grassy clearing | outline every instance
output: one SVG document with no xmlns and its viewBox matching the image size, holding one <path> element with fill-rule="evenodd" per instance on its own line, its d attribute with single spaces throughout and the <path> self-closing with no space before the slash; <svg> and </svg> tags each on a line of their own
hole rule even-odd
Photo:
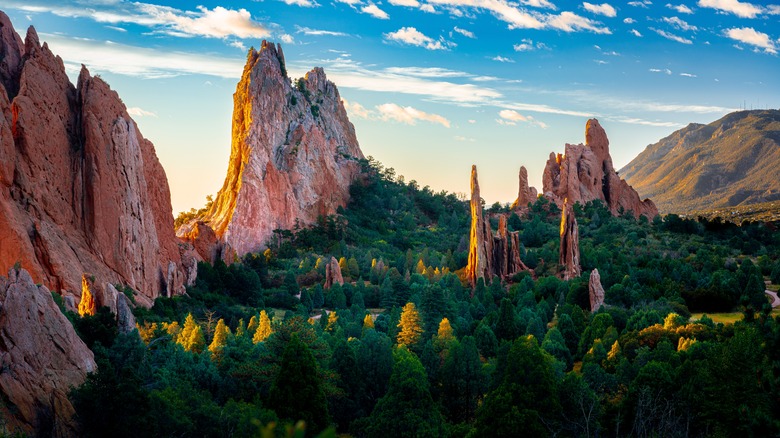
<svg viewBox="0 0 780 438">
<path fill-rule="evenodd" d="M 742 320 L 744 315 L 740 312 L 726 312 L 724 313 L 707 313 L 706 315 L 716 323 L 731 324 L 738 321 Z M 689 321 L 696 321 L 700 320 L 704 313 L 693 313 Z M 774 308 L 771 315 L 774 317 L 780 316 L 780 308 Z"/>
</svg>

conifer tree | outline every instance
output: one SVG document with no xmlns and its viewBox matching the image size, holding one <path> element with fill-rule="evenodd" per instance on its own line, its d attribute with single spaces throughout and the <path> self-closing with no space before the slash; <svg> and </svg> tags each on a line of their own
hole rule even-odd
<svg viewBox="0 0 780 438">
<path fill-rule="evenodd" d="M 226 344 L 228 337 L 231 333 L 229 327 L 227 326 L 222 318 L 220 318 L 215 329 L 213 338 L 211 343 L 208 348 L 212 355 L 218 355 L 222 350 Z"/>
<path fill-rule="evenodd" d="M 195 321 L 191 313 L 187 315 L 187 316 L 183 327 L 177 338 L 177 342 L 183 346 L 186 351 L 195 352 L 201 352 L 205 346 L 205 339 L 201 327 Z"/>
<path fill-rule="evenodd" d="M 414 345 L 419 341 L 423 332 L 420 315 L 415 306 L 411 301 L 404 306 L 398 325 L 400 329 L 397 338 L 397 343 L 400 345 Z"/>
<path fill-rule="evenodd" d="M 258 319 L 256 315 L 253 315 L 250 319 L 247 328 L 247 333 L 254 335 L 255 331 L 256 332 L 259 325 Z"/>
<path fill-rule="evenodd" d="M 253 343 L 257 344 L 257 343 L 265 341 L 273 332 L 270 319 L 267 314 L 265 310 L 260 311 L 260 319 L 259 317 L 258 327 L 254 334 L 253 339 Z"/>
<path fill-rule="evenodd" d="M 454 339 L 453 330 L 448 318 L 444 317 L 441 321 L 438 328 L 437 335 L 438 340 L 444 342 L 448 342 Z"/>
<path fill-rule="evenodd" d="M 325 330 L 332 333 L 334 331 L 335 331 L 338 326 L 338 318 L 339 318 L 336 312 L 337 311 L 331 311 L 328 316 L 328 322 Z"/>
</svg>

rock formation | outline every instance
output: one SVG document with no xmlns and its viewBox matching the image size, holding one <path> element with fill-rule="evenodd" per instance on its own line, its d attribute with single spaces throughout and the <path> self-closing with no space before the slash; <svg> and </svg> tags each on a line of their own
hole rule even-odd
<svg viewBox="0 0 780 438">
<path fill-rule="evenodd" d="M 29 28 L 23 45 L 6 15 L 0 12 L 0 184 L 0 269 L 20 262 L 36 281 L 56 291 L 80 293 L 82 273 L 91 273 L 102 283 L 125 284 L 139 292 L 138 302 L 149 307 L 156 296 L 183 293 L 185 280 L 194 278 L 195 265 L 182 266 L 180 247 L 174 234 L 169 190 L 165 173 L 156 156 L 152 143 L 142 137 L 119 97 L 99 78 L 90 76 L 86 68 L 82 68 L 76 88 L 69 82 L 62 60 L 51 52 L 46 43 L 41 46 L 35 29 Z"/>
<path fill-rule="evenodd" d="M 330 262 L 326 265 L 324 289 L 330 289 L 333 284 L 337 283 L 343 286 L 344 282 L 341 270 L 338 261 L 335 257 L 331 257 Z"/>
<path fill-rule="evenodd" d="M 225 181 L 204 221 L 212 228 L 216 235 L 240 256 L 263 248 L 275 229 L 292 229 L 298 223 L 305 225 L 314 223 L 318 216 L 331 214 L 348 202 L 350 185 L 360 171 L 359 159 L 363 158 L 353 126 L 349 121 L 336 86 L 327 79 L 322 68 L 315 68 L 293 86 L 287 76 L 282 48 L 264 41 L 259 51 L 251 50 L 241 79 L 235 91 L 232 136 L 232 148 Z"/>
<path fill-rule="evenodd" d="M 498 234 L 493 235 L 489 222 L 483 216 L 476 166 L 472 166 L 471 179 L 471 201 L 470 205 L 472 218 L 470 236 L 469 255 L 466 270 L 466 276 L 471 286 L 475 286 L 479 278 L 483 278 L 487 283 L 494 277 L 507 278 L 522 270 L 531 271 L 520 259 L 520 245 L 519 232 L 509 232 L 507 228 L 507 215 L 499 215 Z"/>
<path fill-rule="evenodd" d="M 200 261 L 205 261 L 212 264 L 217 260 L 220 259 L 228 265 L 233 263 L 236 258 L 236 254 L 229 244 L 218 238 L 216 234 L 210 226 L 201 220 L 194 220 L 184 224 L 176 230 L 177 237 L 193 246 L 195 253 Z"/>
<path fill-rule="evenodd" d="M 593 200 L 602 200 L 613 214 L 618 214 L 622 211 L 632 211 L 636 217 L 643 215 L 650 219 L 658 215 L 658 210 L 652 201 L 648 199 L 641 201 L 638 194 L 623 180 L 618 175 L 614 169 L 609 151 L 609 141 L 604 130 L 596 119 L 590 119 L 586 126 L 586 143 L 576 145 L 566 144 L 564 155 L 551 153 L 543 174 L 543 194 L 561 207 L 567 198 L 571 205 L 578 202 L 584 204 Z"/>
<path fill-rule="evenodd" d="M 590 275 L 589 280 L 589 292 L 590 304 L 591 312 L 595 313 L 603 305 L 605 294 L 603 287 L 600 280 L 600 275 L 597 269 L 593 269 Z"/>
<path fill-rule="evenodd" d="M 529 203 L 535 202 L 538 196 L 538 192 L 534 187 L 530 187 L 528 183 L 528 175 L 525 167 L 521 166 L 519 173 L 519 185 L 518 196 L 511 208 L 513 210 L 526 208 Z"/>
<path fill-rule="evenodd" d="M 3 399 L 0 409 L 8 430 L 17 429 L 29 435 L 64 437 L 77 435 L 76 425 L 72 418 L 74 410 L 67 395 L 70 388 L 82 384 L 88 373 L 96 369 L 93 354 L 76 334 L 72 326 L 53 301 L 51 293 L 45 286 L 36 286 L 30 274 L 23 269 L 11 268 L 7 278 L 0 277 L 0 358 L 2 365 L 0 376 L 0 389 Z"/>
<path fill-rule="evenodd" d="M 564 201 L 560 227 L 560 243 L 559 264 L 563 269 L 563 279 L 568 280 L 579 277 L 581 273 L 579 244 L 578 227 L 576 219 L 573 210 L 572 205 L 565 199 Z"/>
</svg>

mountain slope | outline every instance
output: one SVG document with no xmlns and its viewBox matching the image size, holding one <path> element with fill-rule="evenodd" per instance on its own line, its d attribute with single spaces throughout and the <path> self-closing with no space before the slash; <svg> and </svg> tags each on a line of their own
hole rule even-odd
<svg viewBox="0 0 780 438">
<path fill-rule="evenodd" d="M 777 173 L 780 168 L 780 110 L 753 110 L 734 112 L 708 125 L 692 124 L 649 146 L 633 160 L 620 170 L 620 174 L 644 197 L 652 198 L 662 213 L 684 213 L 688 210 L 743 205 L 780 199 L 780 180 Z"/>
</svg>

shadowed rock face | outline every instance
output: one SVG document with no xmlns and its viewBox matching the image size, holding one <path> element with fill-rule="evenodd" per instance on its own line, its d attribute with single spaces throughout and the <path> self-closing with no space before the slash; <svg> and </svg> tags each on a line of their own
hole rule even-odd
<svg viewBox="0 0 780 438">
<path fill-rule="evenodd" d="M 232 148 L 225 181 L 204 221 L 238 256 L 264 248 L 275 229 L 293 229 L 297 221 L 304 225 L 313 224 L 318 216 L 331 214 L 348 202 L 350 185 L 360 171 L 359 159 L 363 158 L 353 126 L 349 121 L 336 86 L 328 81 L 322 68 L 315 68 L 294 86 L 287 76 L 282 48 L 264 41 L 260 51 L 250 51 L 243 74 L 235 92 L 232 134 Z"/>
<path fill-rule="evenodd" d="M 92 273 L 100 283 L 123 283 L 139 292 L 138 301 L 149 306 L 157 296 L 183 293 L 186 279 L 193 278 L 194 265 L 183 267 L 179 245 L 174 233 L 169 190 L 165 173 L 156 156 L 152 143 L 143 138 L 117 94 L 103 81 L 82 68 L 76 88 L 69 82 L 61 59 L 53 54 L 45 42 L 42 46 L 34 29 L 30 26 L 23 47 L 6 14 L 0 13 L 0 115 L 0 268 L 7 268 L 19 260 L 35 280 L 54 290 L 80 294 L 82 273 Z"/>
<path fill-rule="evenodd" d="M 652 201 L 648 199 L 641 201 L 637 193 L 615 171 L 609 151 L 609 141 L 605 132 L 596 119 L 590 119 L 586 126 L 586 143 L 576 145 L 566 144 L 564 155 L 551 153 L 543 174 L 543 194 L 560 207 L 567 198 L 571 205 L 578 203 L 584 204 L 593 200 L 602 200 L 614 215 L 623 211 L 632 211 L 636 217 L 643 215 L 650 219 L 658 215 L 658 210 Z"/>
<path fill-rule="evenodd" d="M 597 269 L 593 269 L 590 275 L 589 280 L 589 295 L 591 312 L 595 313 L 603 305 L 605 296 L 605 292 L 600 280 L 600 275 Z"/>
<path fill-rule="evenodd" d="M 564 200 L 560 228 L 560 241 L 559 264 L 563 269 L 563 279 L 568 280 L 579 277 L 581 273 L 579 243 L 578 227 L 572 206 L 567 200 Z"/>
<path fill-rule="evenodd" d="M 324 289 L 329 289 L 335 284 L 343 285 L 344 282 L 341 270 L 338 262 L 335 257 L 331 257 L 330 262 L 326 265 Z"/>
<path fill-rule="evenodd" d="M 53 301 L 51 293 L 45 286 L 36 286 L 28 271 L 12 268 L 6 278 L 0 276 L 0 353 L 3 371 L 0 375 L 0 390 L 4 401 L 0 406 L 8 430 L 19 429 L 30 435 L 63 437 L 77 436 L 76 424 L 72 417 L 75 411 L 67 396 L 71 387 L 83 384 L 87 373 L 97 370 L 93 354 L 76 334 L 72 326 Z"/>
</svg>

